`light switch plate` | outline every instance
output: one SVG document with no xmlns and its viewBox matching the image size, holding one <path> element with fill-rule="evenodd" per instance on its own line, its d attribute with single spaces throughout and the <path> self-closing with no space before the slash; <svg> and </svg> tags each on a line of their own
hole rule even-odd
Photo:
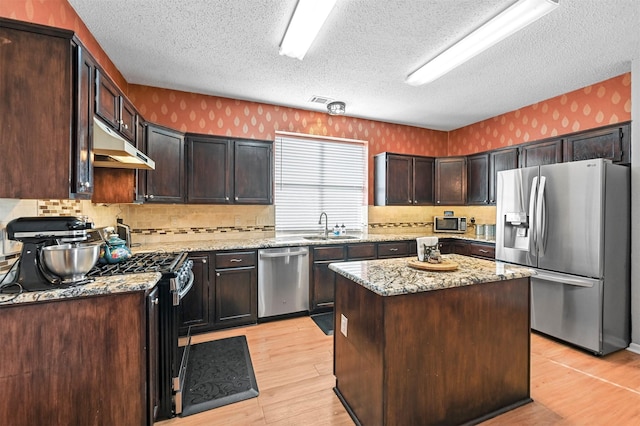
<svg viewBox="0 0 640 426">
<path fill-rule="evenodd" d="M 348 323 L 348 318 L 343 314 L 341 314 L 340 330 L 342 334 L 346 337 L 347 337 Z"/>
</svg>

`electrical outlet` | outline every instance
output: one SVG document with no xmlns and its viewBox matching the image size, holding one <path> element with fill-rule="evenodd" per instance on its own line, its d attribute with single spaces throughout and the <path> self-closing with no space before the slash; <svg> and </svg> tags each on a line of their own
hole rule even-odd
<svg viewBox="0 0 640 426">
<path fill-rule="evenodd" d="M 347 337 L 348 327 L 348 318 L 343 314 L 341 314 L 340 330 L 342 334 L 346 337 Z"/>
</svg>

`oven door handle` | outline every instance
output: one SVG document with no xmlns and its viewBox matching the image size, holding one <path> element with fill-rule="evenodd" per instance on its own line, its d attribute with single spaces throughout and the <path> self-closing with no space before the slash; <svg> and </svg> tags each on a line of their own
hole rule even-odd
<svg viewBox="0 0 640 426">
<path fill-rule="evenodd" d="M 180 302 L 180 301 L 190 290 L 193 286 L 194 282 L 194 274 L 192 270 L 190 270 L 189 273 L 189 279 L 186 285 L 182 288 L 180 292 L 174 292 L 173 305 L 175 306 L 179 306 Z"/>
</svg>

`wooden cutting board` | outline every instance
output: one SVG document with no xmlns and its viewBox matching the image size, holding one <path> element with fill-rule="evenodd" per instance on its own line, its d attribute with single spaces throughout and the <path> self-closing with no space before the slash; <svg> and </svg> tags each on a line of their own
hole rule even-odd
<svg viewBox="0 0 640 426">
<path fill-rule="evenodd" d="M 433 263 L 423 262 L 416 259 L 408 260 L 408 266 L 418 269 L 422 270 L 433 271 L 452 271 L 457 270 L 459 265 L 455 262 L 449 260 L 443 259 L 442 263 Z"/>
</svg>

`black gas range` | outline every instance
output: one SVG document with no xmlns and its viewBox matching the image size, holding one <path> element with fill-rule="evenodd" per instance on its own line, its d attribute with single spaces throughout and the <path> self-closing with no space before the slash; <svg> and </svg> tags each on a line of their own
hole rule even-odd
<svg viewBox="0 0 640 426">
<path fill-rule="evenodd" d="M 193 286 L 194 277 L 192 271 L 193 262 L 189 260 L 187 252 L 175 253 L 156 252 L 152 253 L 137 253 L 127 260 L 119 263 L 111 264 L 98 264 L 87 274 L 88 278 L 103 276 L 152 272 L 159 272 L 163 275 L 157 285 L 158 291 L 158 321 L 157 344 L 158 348 L 157 371 L 150 371 L 149 377 L 157 377 L 156 390 L 151 390 L 150 401 L 153 418 L 157 420 L 170 418 L 182 412 L 182 392 L 186 362 L 181 355 L 189 351 L 180 351 L 178 345 L 179 311 L 181 301 Z M 150 361 L 150 365 L 156 364 Z"/>
</svg>

